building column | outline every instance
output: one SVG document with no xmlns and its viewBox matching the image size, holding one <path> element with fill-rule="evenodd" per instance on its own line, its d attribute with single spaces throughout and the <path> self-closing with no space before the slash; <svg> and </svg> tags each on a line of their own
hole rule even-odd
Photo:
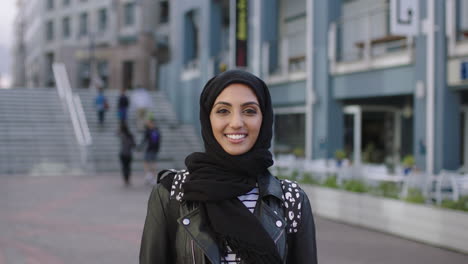
<svg viewBox="0 0 468 264">
<path fill-rule="evenodd" d="M 313 28 L 313 41 L 312 46 L 306 47 L 313 50 L 313 89 L 315 96 L 315 101 L 313 107 L 313 122 L 312 127 L 313 133 L 312 148 L 312 159 L 323 158 L 333 158 L 336 150 L 343 148 L 344 136 L 344 116 L 341 104 L 333 98 L 332 83 L 332 77 L 329 69 L 328 50 L 329 46 L 328 39 L 328 31 L 330 23 L 336 20 L 340 15 L 342 0 L 334 0 L 330 1 L 314 1 Z"/>
</svg>

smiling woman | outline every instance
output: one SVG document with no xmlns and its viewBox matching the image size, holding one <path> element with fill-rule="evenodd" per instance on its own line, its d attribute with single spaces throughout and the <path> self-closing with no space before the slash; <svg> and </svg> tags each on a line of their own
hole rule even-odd
<svg viewBox="0 0 468 264">
<path fill-rule="evenodd" d="M 292 263 L 297 264 L 317 264 L 314 221 L 309 201 L 304 191 L 294 182 L 278 180 L 269 173 L 268 168 L 273 164 L 272 155 L 269 150 L 272 137 L 273 113 L 270 95 L 267 87 L 263 81 L 250 73 L 238 70 L 230 70 L 214 77 L 206 84 L 200 97 L 200 119 L 205 152 L 191 153 L 185 161 L 188 170 L 164 172 L 159 176 L 165 176 L 153 191 L 148 204 L 148 212 L 143 233 L 140 255 L 140 264 L 161 263 L 202 263 L 223 264 L 227 263 L 268 264 Z"/>
</svg>

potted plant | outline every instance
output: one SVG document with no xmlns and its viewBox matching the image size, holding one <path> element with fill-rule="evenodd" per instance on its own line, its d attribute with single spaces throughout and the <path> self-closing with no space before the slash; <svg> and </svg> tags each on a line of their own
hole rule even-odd
<svg viewBox="0 0 468 264">
<path fill-rule="evenodd" d="M 413 155 L 407 155 L 403 158 L 402 162 L 403 170 L 404 175 L 408 175 L 414 167 L 415 163 L 415 160 Z"/>
<path fill-rule="evenodd" d="M 346 152 L 344 150 L 340 149 L 335 151 L 335 158 L 337 162 L 337 166 L 340 167 L 341 167 L 343 160 L 346 159 Z"/>
</svg>

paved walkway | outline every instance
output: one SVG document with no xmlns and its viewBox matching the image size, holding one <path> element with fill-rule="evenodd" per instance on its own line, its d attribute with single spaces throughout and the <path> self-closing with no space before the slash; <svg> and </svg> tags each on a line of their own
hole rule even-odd
<svg viewBox="0 0 468 264">
<path fill-rule="evenodd" d="M 125 189 L 118 174 L 74 177 L 38 177 L 6 176 L 0 177 L 0 264 L 79 264 L 84 263 L 111 264 L 121 264 L 138 263 L 139 243 L 146 210 L 147 199 L 151 188 L 144 185 L 142 175 L 136 175 L 133 186 Z M 317 218 L 319 257 L 320 264 L 376 264 L 414 263 L 435 264 L 445 263 L 456 264 L 468 264 L 468 256 L 372 231 Z"/>
</svg>

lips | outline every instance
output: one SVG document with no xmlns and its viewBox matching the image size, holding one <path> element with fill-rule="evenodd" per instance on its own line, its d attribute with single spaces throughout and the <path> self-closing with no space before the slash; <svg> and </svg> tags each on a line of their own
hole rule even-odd
<svg viewBox="0 0 468 264">
<path fill-rule="evenodd" d="M 230 142 L 233 143 L 239 143 L 244 141 L 247 136 L 247 134 L 242 134 L 239 133 L 235 134 L 225 134 L 225 135 Z"/>
</svg>

